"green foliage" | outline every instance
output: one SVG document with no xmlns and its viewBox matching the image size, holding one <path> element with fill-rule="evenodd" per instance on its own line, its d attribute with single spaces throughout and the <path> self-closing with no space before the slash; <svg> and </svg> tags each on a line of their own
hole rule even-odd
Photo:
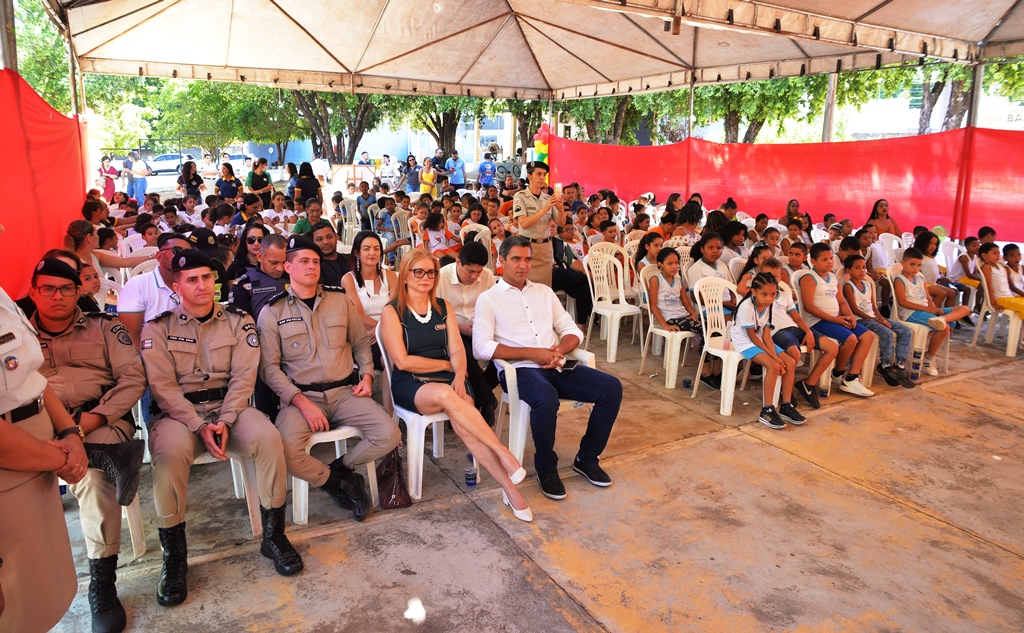
<svg viewBox="0 0 1024 633">
<path fill-rule="evenodd" d="M 1019 104 L 1024 103 L 1024 62 L 1017 62 L 1008 63 L 995 63 L 986 65 L 985 72 L 986 86 L 989 91 L 1005 97 Z"/>
</svg>

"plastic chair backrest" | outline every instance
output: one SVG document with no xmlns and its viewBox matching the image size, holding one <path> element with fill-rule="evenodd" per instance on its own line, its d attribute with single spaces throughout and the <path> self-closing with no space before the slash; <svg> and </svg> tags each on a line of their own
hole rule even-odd
<svg viewBox="0 0 1024 633">
<path fill-rule="evenodd" d="M 756 224 L 756 219 L 748 216 L 740 221 L 746 226 L 748 230 L 755 228 Z M 739 212 L 736 217 L 739 218 Z"/>
<path fill-rule="evenodd" d="M 499 215 L 499 219 L 506 228 L 512 223 L 513 218 L 510 216 L 503 216 Z"/>
<path fill-rule="evenodd" d="M 895 289 L 895 283 L 896 279 L 902 277 L 906 279 L 902 274 L 902 263 L 895 263 L 888 266 L 886 270 L 886 274 L 891 288 Z M 906 324 L 908 323 L 899 316 L 899 308 L 895 293 L 893 289 L 892 296 L 892 309 L 890 314 L 890 318 L 900 323 Z"/>
<path fill-rule="evenodd" d="M 385 378 L 390 385 L 391 379 L 392 367 L 387 350 L 382 338 L 382 325 L 379 321 L 375 329 L 375 335 L 381 354 L 381 363 L 384 369 Z"/>
<path fill-rule="evenodd" d="M 159 265 L 159 261 L 155 260 L 149 260 L 139 264 L 133 268 L 127 276 L 130 278 L 157 268 Z"/>
<path fill-rule="evenodd" d="M 639 277 L 641 286 L 640 299 L 640 306 L 647 308 L 651 324 L 654 325 L 655 321 L 651 312 L 651 302 L 649 298 L 650 294 L 649 291 L 650 279 L 657 275 L 660 271 L 656 265 L 649 265 L 640 271 Z"/>
<path fill-rule="evenodd" d="M 966 252 L 965 248 L 951 239 L 946 239 L 940 243 L 939 250 L 939 255 L 942 256 L 944 265 L 948 270 L 962 253 Z M 954 279 L 953 281 L 958 281 Z"/>
<path fill-rule="evenodd" d="M 603 235 L 599 233 L 598 234 L 587 237 L 588 246 L 592 246 L 597 243 L 603 241 Z"/>
<path fill-rule="evenodd" d="M 461 228 L 459 232 L 459 239 L 464 242 L 466 235 L 472 232 L 478 232 L 476 233 L 486 232 L 489 237 L 491 231 L 484 225 L 475 223 L 471 223 Z"/>
<path fill-rule="evenodd" d="M 143 247 L 133 251 L 131 256 L 134 257 L 148 256 L 153 255 L 159 251 L 158 247 Z"/>
<path fill-rule="evenodd" d="M 100 289 L 96 294 L 95 299 L 101 310 L 105 309 L 108 294 L 112 291 L 118 298 L 122 290 L 122 284 L 109 279 L 104 278 L 100 280 Z"/>
<path fill-rule="evenodd" d="M 901 238 L 891 234 L 885 233 L 879 235 L 879 241 L 881 244 L 889 261 L 888 263 L 895 263 L 899 261 L 896 257 L 896 249 L 899 248 L 904 250 L 908 247 Z"/>
<path fill-rule="evenodd" d="M 811 233 L 811 237 L 814 243 L 823 242 L 828 239 L 829 235 L 826 230 L 818 229 L 812 229 Z"/>
<path fill-rule="evenodd" d="M 901 237 L 905 245 L 912 245 L 915 241 L 915 235 L 911 232 L 904 232 Z"/>
<path fill-rule="evenodd" d="M 620 255 L 625 259 L 627 254 L 625 250 L 616 244 L 601 241 L 603 242 L 592 244 L 589 250 L 590 253 L 599 253 L 611 255 L 611 256 Z"/>
<path fill-rule="evenodd" d="M 736 214 L 735 219 L 746 224 L 746 220 L 755 220 L 750 215 L 746 213 L 741 211 L 737 211 Z"/>
<path fill-rule="evenodd" d="M 411 216 L 410 212 L 402 210 L 396 210 L 392 218 L 392 223 L 395 228 L 397 239 L 409 239 L 410 235 L 408 221 Z"/>
<path fill-rule="evenodd" d="M 685 280 L 685 273 L 693 263 L 693 261 L 690 255 L 690 251 L 689 246 L 675 249 L 680 257 L 680 270 Z"/>
<path fill-rule="evenodd" d="M 601 252 L 596 252 L 592 250 L 585 261 L 585 266 L 589 277 L 593 302 L 595 306 L 600 302 L 608 302 L 626 305 L 623 284 L 623 269 L 621 264 L 614 256 Z"/>
<path fill-rule="evenodd" d="M 793 294 L 792 289 L 796 289 L 795 297 L 795 301 L 802 318 L 805 314 L 802 299 L 800 281 L 804 275 L 811 273 L 807 270 L 799 270 L 792 274 L 790 278 L 791 287 L 791 295 Z"/>
<path fill-rule="evenodd" d="M 143 236 L 138 234 L 134 234 L 124 238 L 118 245 L 119 254 L 123 257 L 129 256 L 133 251 L 143 247 L 145 244 Z"/>
<path fill-rule="evenodd" d="M 629 261 L 633 262 L 635 260 L 635 256 L 640 244 L 640 240 L 632 240 L 627 242 L 624 248 L 627 257 Z"/>
<path fill-rule="evenodd" d="M 736 286 L 728 281 L 715 277 L 705 277 L 698 280 L 693 290 L 697 305 L 697 309 L 700 314 L 703 333 L 705 343 L 714 334 L 726 335 L 727 327 L 724 310 L 724 301 L 726 292 L 736 293 Z"/>
<path fill-rule="evenodd" d="M 738 280 L 747 262 L 747 258 L 739 257 L 734 257 L 729 263 L 729 268 L 733 278 L 734 279 Z"/>
</svg>

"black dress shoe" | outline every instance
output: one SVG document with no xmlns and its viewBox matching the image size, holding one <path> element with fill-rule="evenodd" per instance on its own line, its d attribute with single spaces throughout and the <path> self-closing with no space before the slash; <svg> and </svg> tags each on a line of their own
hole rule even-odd
<svg viewBox="0 0 1024 633">
<path fill-rule="evenodd" d="M 611 479 L 603 469 L 597 464 L 589 464 L 583 463 L 578 457 L 574 459 L 573 470 L 580 474 L 592 484 L 601 487 L 607 487 L 611 485 Z"/>
<path fill-rule="evenodd" d="M 549 498 L 557 500 L 564 499 L 567 495 L 563 484 L 556 470 L 537 472 L 537 477 L 542 493 Z"/>
</svg>

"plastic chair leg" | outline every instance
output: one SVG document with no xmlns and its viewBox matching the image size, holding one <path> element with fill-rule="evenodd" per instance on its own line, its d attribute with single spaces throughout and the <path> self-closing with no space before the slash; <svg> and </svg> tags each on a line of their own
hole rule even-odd
<svg viewBox="0 0 1024 633">
<path fill-rule="evenodd" d="M 700 383 L 701 373 L 707 354 L 706 350 L 702 350 L 693 382 L 693 391 L 690 398 L 695 398 L 697 394 Z"/>
<path fill-rule="evenodd" d="M 230 464 L 232 473 L 234 492 L 236 499 L 245 499 L 247 490 L 246 489 L 244 472 L 242 464 L 237 460 L 231 457 Z"/>
<path fill-rule="evenodd" d="M 296 477 L 292 477 L 292 500 L 293 522 L 297 525 L 304 525 L 308 523 L 308 507 L 309 485 L 306 481 Z"/>
<path fill-rule="evenodd" d="M 407 422 L 408 426 L 407 433 L 407 477 L 410 495 L 415 500 L 420 500 L 422 493 L 422 478 L 424 462 L 424 436 L 425 428 Z"/>
<path fill-rule="evenodd" d="M 371 498 L 371 503 L 372 507 L 376 507 L 380 505 L 379 493 L 376 474 L 376 468 L 375 461 L 371 461 L 366 464 L 367 476 L 367 482 L 369 487 Z"/>
<path fill-rule="evenodd" d="M 252 459 L 244 459 L 239 466 L 242 477 L 242 484 L 248 509 L 253 538 L 260 538 L 263 532 L 262 521 L 260 510 L 260 502 L 257 485 L 257 479 L 255 463 Z M 232 459 L 232 470 L 237 460 Z"/>
<path fill-rule="evenodd" d="M 732 415 L 733 403 L 736 388 L 736 384 L 739 362 L 740 361 L 731 355 L 727 358 L 723 359 L 722 388 L 720 410 L 720 414 L 727 417 Z"/>
<path fill-rule="evenodd" d="M 875 367 L 877 363 L 879 354 L 879 343 L 876 337 L 868 354 L 865 359 L 864 366 L 862 367 L 861 376 L 862 383 L 866 388 L 870 388 L 873 383 L 875 372 Z"/>
<path fill-rule="evenodd" d="M 435 422 L 431 424 L 433 432 L 433 455 L 435 459 L 440 458 L 444 456 L 444 422 Z"/>
<path fill-rule="evenodd" d="M 641 364 L 640 368 L 639 375 L 643 375 L 644 365 L 645 367 L 646 356 L 650 348 L 652 341 L 653 335 L 653 331 L 649 330 L 645 338 L 641 341 L 642 345 L 642 353 Z"/>
<path fill-rule="evenodd" d="M 127 520 L 133 549 L 134 558 L 138 559 L 146 553 L 147 549 L 144 528 L 138 496 L 137 494 L 131 504 L 127 506 L 123 507 L 123 514 Z"/>
<path fill-rule="evenodd" d="M 676 384 L 678 374 L 680 349 L 685 341 L 673 340 L 666 341 L 665 357 L 667 365 L 666 370 L 665 389 L 674 389 Z"/>
<path fill-rule="evenodd" d="M 530 407 L 525 403 L 520 401 L 514 416 L 510 414 L 509 433 L 509 450 L 522 465 L 525 450 L 526 440 L 526 435 L 528 431 L 530 415 Z"/>
<path fill-rule="evenodd" d="M 609 323 L 607 346 L 607 362 L 612 363 L 616 362 L 616 358 L 617 348 L 621 319 L 616 316 L 614 316 L 608 319 Z"/>
<path fill-rule="evenodd" d="M 1009 317 L 1007 340 L 1005 355 L 1012 358 L 1016 356 L 1016 350 L 1019 344 L 1022 328 L 1022 320 L 1015 314 L 1010 314 Z"/>
</svg>

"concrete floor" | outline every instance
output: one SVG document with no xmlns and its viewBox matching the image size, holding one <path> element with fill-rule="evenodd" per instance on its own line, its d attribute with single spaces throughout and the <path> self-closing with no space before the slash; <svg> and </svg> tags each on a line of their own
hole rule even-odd
<svg viewBox="0 0 1024 633">
<path fill-rule="evenodd" d="M 875 381 L 876 397 L 865 401 L 836 391 L 803 427 L 774 431 L 754 422 L 760 402 L 760 383 L 738 395 L 733 417 L 718 416 L 718 393 L 704 388 L 694 401 L 680 389 L 666 390 L 658 357 L 638 376 L 640 348 L 622 337 L 617 364 L 605 365 L 603 343 L 594 343 L 600 367 L 623 379 L 625 403 L 602 463 L 615 481 L 609 489 L 594 488 L 568 468 L 585 424 L 585 411 L 561 417 L 557 446 L 569 497 L 557 503 L 542 496 L 534 478 L 520 485 L 537 517 L 533 524 L 518 522 L 502 504 L 500 491 L 487 474 L 475 490 L 464 487 L 465 448 L 449 428 L 444 458 L 425 460 L 424 497 L 407 510 L 377 511 L 361 524 L 340 514 L 324 494 L 311 490 L 309 525 L 287 527 L 307 566 L 294 578 L 279 578 L 251 538 L 244 502 L 232 497 L 229 468 L 221 464 L 194 467 L 189 513 L 190 595 L 184 606 L 160 608 L 153 597 L 161 563 L 155 528 L 147 528 L 148 554 L 133 563 L 125 526 L 118 585 L 133 631 L 622 631 L 991 632 L 1024 630 L 1024 431 L 1018 423 L 1020 363 L 1003 356 L 998 344 L 971 349 L 967 332 L 957 332 L 952 347 L 953 373 L 925 379 L 910 392 Z M 87 566 L 74 498 L 65 500 L 82 589 L 58 631 L 89 631 Z M 421 600 L 427 617 L 418 626 L 405 616 L 411 599 Z M 153 516 L 147 468 L 141 491 L 144 517 Z M 527 444 L 527 468 L 532 472 L 532 445 Z M 693 375 L 696 358 L 679 375 Z"/>
</svg>

